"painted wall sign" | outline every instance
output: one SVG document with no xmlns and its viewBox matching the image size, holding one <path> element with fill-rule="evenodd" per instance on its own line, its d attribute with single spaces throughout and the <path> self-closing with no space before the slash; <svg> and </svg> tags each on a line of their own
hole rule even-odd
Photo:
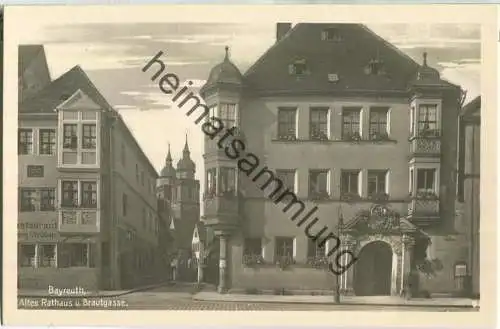
<svg viewBox="0 0 500 329">
<path fill-rule="evenodd" d="M 18 232 L 18 241 L 49 241 L 58 240 L 60 236 L 58 230 L 58 225 L 57 220 L 50 220 L 45 222 L 34 222 L 36 221 L 28 222 L 22 222 L 17 224 Z"/>
<path fill-rule="evenodd" d="M 27 168 L 27 176 L 30 177 L 43 177 L 44 175 L 44 166 L 40 165 L 28 165 Z"/>
</svg>

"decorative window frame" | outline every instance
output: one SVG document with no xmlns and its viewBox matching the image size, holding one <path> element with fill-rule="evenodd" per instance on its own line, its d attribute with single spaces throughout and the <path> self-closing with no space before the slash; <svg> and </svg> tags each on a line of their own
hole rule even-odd
<svg viewBox="0 0 500 329">
<path fill-rule="evenodd" d="M 327 114 L 327 122 L 326 140 L 330 140 L 331 139 L 332 131 L 332 114 L 333 110 L 331 105 L 330 105 L 313 104 L 308 107 L 309 113 L 308 120 L 309 118 L 308 127 L 309 131 L 308 135 L 308 139 L 314 140 L 317 141 L 317 140 L 321 141 L 321 139 L 313 139 L 311 138 L 312 134 L 311 130 L 312 118 L 312 114 L 313 110 L 326 110 Z M 298 132 L 298 124 L 299 120 L 297 119 L 297 124 L 296 129 Z M 299 110 L 299 107 L 297 107 L 297 110 Z M 298 118 L 298 112 L 297 113 L 297 117 Z"/>
</svg>

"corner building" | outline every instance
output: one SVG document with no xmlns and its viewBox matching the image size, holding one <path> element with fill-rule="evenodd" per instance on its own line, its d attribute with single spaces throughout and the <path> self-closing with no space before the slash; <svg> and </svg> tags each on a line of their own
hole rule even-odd
<svg viewBox="0 0 500 329">
<path fill-rule="evenodd" d="M 19 79 L 20 83 L 18 149 L 19 185 L 18 252 L 18 287 L 30 289 L 47 289 L 49 285 L 61 288 L 73 288 L 79 286 L 88 289 L 122 289 L 146 284 L 153 280 L 150 269 L 157 260 L 158 234 L 158 216 L 155 183 L 158 175 L 120 116 L 99 92 L 82 69 L 77 65 L 53 81 L 50 76 L 43 47 L 39 45 L 19 46 Z"/>
<path fill-rule="evenodd" d="M 309 234 L 322 233 L 318 241 L 336 230 L 342 217 L 340 250 L 351 250 L 358 260 L 340 276 L 342 294 L 367 295 L 401 295 L 411 291 L 413 295 L 454 294 L 459 290 L 455 278 L 455 265 L 468 259 L 468 242 L 463 230 L 455 221 L 457 145 L 457 119 L 463 96 L 460 88 L 442 79 L 424 55 L 419 64 L 361 24 L 300 24 L 278 23 L 275 42 L 244 74 L 232 63 L 227 48 L 224 60 L 212 69 L 201 92 L 212 116 L 219 118 L 227 128 L 237 126 L 236 137 L 245 142 L 245 150 L 236 161 L 231 159 L 216 145 L 223 133 L 213 139 L 205 137 L 205 165 L 204 222 L 219 238 L 219 291 L 272 290 L 283 289 L 296 292 L 333 291 L 335 277 L 322 266 L 329 252 L 335 249 L 335 239 L 328 239 L 324 245 L 314 243 L 305 235 L 305 227 L 312 222 Z M 280 186 L 266 173 L 258 175 L 263 167 L 269 168 L 283 183 L 297 198 L 289 196 L 275 203 L 267 196 Z M 260 165 L 250 175 L 239 168 L 249 151 L 257 156 Z M 317 211 L 301 227 L 295 225 L 316 205 Z M 336 252 L 329 259 L 336 262 Z M 340 262 L 348 264 L 346 255 Z"/>
</svg>

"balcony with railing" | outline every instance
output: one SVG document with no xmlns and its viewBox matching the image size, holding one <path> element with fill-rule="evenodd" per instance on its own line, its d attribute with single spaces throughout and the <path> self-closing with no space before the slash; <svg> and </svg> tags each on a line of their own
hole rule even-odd
<svg viewBox="0 0 500 329">
<path fill-rule="evenodd" d="M 441 142 L 440 135 L 439 131 L 425 131 L 420 132 L 418 136 L 410 137 L 410 154 L 413 156 L 439 156 L 441 152 Z"/>
<path fill-rule="evenodd" d="M 418 195 L 412 197 L 408 205 L 408 216 L 411 221 L 417 224 L 424 225 L 429 225 L 438 222 L 440 215 L 440 202 L 438 197 L 434 195 Z"/>
</svg>

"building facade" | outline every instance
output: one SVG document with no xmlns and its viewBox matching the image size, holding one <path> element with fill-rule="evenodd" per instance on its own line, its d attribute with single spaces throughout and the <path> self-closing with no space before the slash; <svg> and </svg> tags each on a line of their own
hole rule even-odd
<svg viewBox="0 0 500 329">
<path fill-rule="evenodd" d="M 230 60 L 227 47 L 224 60 L 212 69 L 201 92 L 210 113 L 207 123 L 218 117 L 225 129 L 236 127 L 229 138 L 220 138 L 207 135 L 205 139 L 205 163 L 204 224 L 214 230 L 219 242 L 219 291 L 255 289 L 261 290 L 332 291 L 336 278 L 325 266 L 328 260 L 337 265 L 342 293 L 359 295 L 444 294 L 456 293 L 456 265 L 468 257 L 468 243 L 462 227 L 457 227 L 455 216 L 458 112 L 464 95 L 459 87 L 441 79 L 438 71 L 429 66 L 426 53 L 421 63 L 416 62 L 365 27 L 357 24 L 300 24 L 278 23 L 275 44 L 243 74 Z"/>
<path fill-rule="evenodd" d="M 481 112 L 481 99 L 479 95 L 461 110 L 459 121 L 459 177 L 458 198 L 460 203 L 462 203 L 462 217 L 463 225 L 469 228 L 468 232 L 470 241 L 469 257 L 463 265 L 466 267 L 466 271 L 471 280 L 470 292 L 475 296 L 479 296 L 480 292 L 480 162 L 480 158 Z"/>
<path fill-rule="evenodd" d="M 157 193 L 158 199 L 163 201 L 170 210 L 171 214 L 171 227 L 175 229 L 175 246 L 176 254 L 172 260 L 175 265 L 175 274 L 173 275 L 177 280 L 191 281 L 196 280 L 196 267 L 193 262 L 194 256 L 191 243 L 196 223 L 198 223 L 200 218 L 200 189 L 199 180 L 195 179 L 196 167 L 190 156 L 190 152 L 187 137 L 184 145 L 182 158 L 178 162 L 174 169 L 172 156 L 169 147 L 164 166 L 157 181 Z"/>
<path fill-rule="evenodd" d="M 19 46 L 20 65 L 19 78 L 21 86 L 19 108 L 19 178 L 18 261 L 19 265 L 18 284 L 20 288 L 34 288 L 47 289 L 48 285 L 59 287 L 83 287 L 89 289 L 118 289 L 139 285 L 148 280 L 158 244 L 158 213 L 155 189 L 156 172 L 119 115 L 108 103 L 95 87 L 82 69 L 76 66 L 55 80 L 51 80 L 47 67 L 43 46 Z"/>
</svg>

